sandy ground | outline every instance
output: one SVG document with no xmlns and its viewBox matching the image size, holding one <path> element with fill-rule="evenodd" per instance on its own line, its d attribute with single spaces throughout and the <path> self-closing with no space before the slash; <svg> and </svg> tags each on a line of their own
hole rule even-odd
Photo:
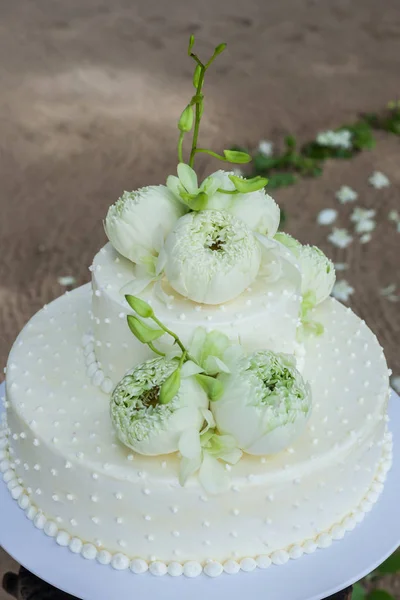
<svg viewBox="0 0 400 600">
<path fill-rule="evenodd" d="M 279 143 L 287 132 L 295 133 L 302 140 L 313 138 L 317 132 L 355 118 L 358 112 L 379 109 L 400 93 L 400 13 L 398 0 L 330 0 L 230 1 L 202 0 L 196 4 L 187 0 L 156 1 L 100 0 L 0 0 L 0 242 L 0 358 L 3 366 L 11 344 L 20 328 L 37 309 L 64 291 L 56 280 L 63 275 L 75 275 L 78 284 L 87 281 L 92 257 L 105 241 L 101 220 L 107 208 L 124 190 L 151 183 L 161 183 L 176 167 L 177 119 L 191 93 L 192 65 L 185 52 L 189 33 L 196 33 L 199 53 L 209 55 L 215 44 L 226 40 L 229 49 L 217 62 L 206 83 L 206 103 L 202 139 L 218 151 L 234 143 L 256 145 L 261 137 Z M 399 282 L 398 253 L 400 236 L 386 219 L 390 208 L 400 207 L 399 138 L 381 135 L 376 149 L 349 162 L 329 162 L 322 177 L 274 192 L 275 198 L 288 210 L 288 230 L 300 238 L 320 245 L 336 261 L 349 263 L 350 269 L 339 277 L 348 279 L 356 290 L 350 304 L 373 328 L 386 350 L 390 367 L 400 375 L 400 362 L 397 347 L 400 330 L 400 305 L 380 297 L 379 288 Z M 320 209 L 337 205 L 333 194 L 344 183 L 360 191 L 359 206 L 376 208 L 379 224 L 370 244 L 355 243 L 341 252 L 327 242 L 328 231 L 314 223 Z M 391 188 L 374 191 L 366 181 L 375 168 L 384 171 L 391 181 Z M 350 207 L 340 209 L 340 225 L 349 227 Z M 218 166 L 206 160 L 199 165 L 201 174 Z"/>
</svg>

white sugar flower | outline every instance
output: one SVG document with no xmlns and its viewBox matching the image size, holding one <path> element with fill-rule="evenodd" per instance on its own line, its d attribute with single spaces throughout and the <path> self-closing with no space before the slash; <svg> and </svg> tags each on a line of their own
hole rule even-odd
<svg viewBox="0 0 400 600">
<path fill-rule="evenodd" d="M 178 451 L 180 436 L 188 429 L 195 429 L 200 430 L 204 421 L 204 412 L 207 408 L 209 402 L 206 392 L 193 376 L 184 376 L 184 366 L 181 371 L 182 377 L 179 390 L 173 399 L 165 404 L 161 404 L 159 400 L 160 388 L 165 381 L 177 368 L 177 361 L 157 358 L 145 362 L 136 367 L 123 378 L 112 393 L 110 409 L 112 421 L 121 442 L 140 454 L 151 455 L 167 454 Z"/>
<path fill-rule="evenodd" d="M 237 446 L 236 440 L 231 435 L 220 435 L 215 429 L 215 422 L 211 411 L 207 410 L 204 414 L 206 421 L 206 425 L 200 433 L 195 429 L 187 429 L 180 438 L 179 449 L 182 457 L 180 467 L 179 481 L 183 487 L 191 476 L 198 471 L 198 480 L 206 491 L 211 494 L 217 494 L 227 491 L 230 486 L 230 476 L 223 463 L 236 464 L 242 456 L 242 452 Z"/>
<path fill-rule="evenodd" d="M 226 211 L 239 218 L 246 223 L 251 230 L 273 238 L 278 229 L 280 221 L 280 210 L 278 206 L 271 196 L 270 196 L 262 189 L 257 191 L 246 193 L 228 194 L 216 191 L 213 195 L 209 196 L 208 202 L 206 208 Z M 234 173 L 220 170 L 212 175 L 213 180 L 218 182 L 218 188 L 230 191 L 235 190 L 235 185 L 228 177 Z"/>
<path fill-rule="evenodd" d="M 181 218 L 167 238 L 160 259 L 164 267 L 166 276 L 170 284 L 177 292 L 194 301 L 209 304 L 219 304 L 230 300 L 241 294 L 255 279 L 259 270 L 261 258 L 260 244 L 243 221 L 226 212 L 211 210 L 192 212 Z"/>
<path fill-rule="evenodd" d="M 353 189 L 348 186 L 342 186 L 336 194 L 336 198 L 338 199 L 340 203 L 344 204 L 348 202 L 353 202 L 358 198 L 358 194 Z"/>
<path fill-rule="evenodd" d="M 263 140 L 259 143 L 258 149 L 261 154 L 267 157 L 268 157 L 272 156 L 273 152 L 273 144 L 271 141 Z"/>
<path fill-rule="evenodd" d="M 142 264 L 154 261 L 160 250 L 166 236 L 171 230 L 177 221 L 187 210 L 164 185 L 145 187 L 133 192 L 124 192 L 117 202 L 109 208 L 104 224 L 106 233 L 111 243 L 119 253 L 133 262 Z"/>
<path fill-rule="evenodd" d="M 381 172 L 377 171 L 375 171 L 370 177 L 368 181 L 373 187 L 377 189 L 381 189 L 390 185 L 390 181 L 389 181 L 388 177 Z"/>
<path fill-rule="evenodd" d="M 343 302 L 347 302 L 352 294 L 354 293 L 354 289 L 345 279 L 340 281 L 336 282 L 332 290 L 332 296 L 339 300 Z"/>
<path fill-rule="evenodd" d="M 333 228 L 332 233 L 328 236 L 328 240 L 335 246 L 343 249 L 347 247 L 353 241 L 353 237 L 348 233 L 347 229 L 341 228 Z"/>
<path fill-rule="evenodd" d="M 230 367 L 230 374 L 221 374 L 217 377 L 223 384 L 224 391 L 221 398 L 211 403 L 211 408 L 219 431 L 224 435 L 230 435 L 234 437 L 239 448 L 248 453 L 259 455 L 276 453 L 288 446 L 302 431 L 311 413 L 312 402 L 310 386 L 306 383 L 295 367 L 295 357 L 288 355 L 274 353 L 268 350 L 257 352 L 247 357 L 232 353 L 228 350 L 225 354 L 225 360 Z"/>
</svg>

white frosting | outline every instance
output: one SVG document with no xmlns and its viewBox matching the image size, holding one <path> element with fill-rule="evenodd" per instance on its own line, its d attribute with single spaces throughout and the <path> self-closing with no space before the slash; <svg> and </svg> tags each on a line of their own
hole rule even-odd
<svg viewBox="0 0 400 600">
<path fill-rule="evenodd" d="M 293 352 L 301 298 L 291 283 L 284 279 L 267 284 L 261 279 L 257 279 L 240 297 L 223 305 L 200 305 L 181 296 L 166 284 L 163 285 L 169 299 L 167 304 L 158 298 L 157 286 L 151 285 L 139 296 L 151 303 L 158 318 L 178 335 L 184 343 L 188 343 L 192 337 L 195 327 L 199 326 L 221 330 L 233 340 L 240 341 L 249 351 L 268 348 L 276 351 Z M 93 308 L 91 329 L 94 333 L 94 342 L 87 337 L 91 350 L 86 359 L 97 366 L 97 370 L 90 373 L 93 380 L 96 376 L 96 386 L 101 376 L 97 374 L 99 365 L 103 374 L 108 377 L 116 384 L 128 370 L 137 364 L 154 356 L 147 346 L 140 343 L 129 330 L 125 317 L 132 312 L 123 295 L 129 293 L 129 283 L 133 280 L 132 263 L 122 257 L 112 248 L 111 244 L 107 244 L 95 257 L 92 269 L 93 295 Z"/>
<path fill-rule="evenodd" d="M 190 479 L 185 489 L 180 487 L 177 478 L 179 462 L 177 456 L 149 457 L 135 455 L 119 443 L 111 427 L 107 395 L 87 380 L 81 333 L 90 330 L 90 288 L 86 285 L 54 302 L 35 316 L 19 336 L 11 352 L 7 370 L 7 413 L 10 432 L 4 426 L 0 437 L 3 478 L 31 521 L 73 552 L 120 570 L 129 569 L 136 574 L 150 569 L 153 574 L 178 573 L 181 564 L 184 576 L 195 577 L 203 571 L 211 576 L 223 570 L 228 573 L 279 564 L 326 546 L 356 526 L 380 494 L 391 460 L 391 438 L 384 435 L 388 385 L 387 367 L 380 347 L 372 333 L 355 315 L 333 300 L 328 300 L 316 311 L 315 318 L 325 324 L 325 335 L 306 342 L 304 373 L 311 383 L 314 399 L 314 411 L 305 433 L 293 446 L 277 455 L 265 458 L 246 456 L 231 470 L 232 490 L 219 496 L 207 496 L 195 478 Z"/>
</svg>

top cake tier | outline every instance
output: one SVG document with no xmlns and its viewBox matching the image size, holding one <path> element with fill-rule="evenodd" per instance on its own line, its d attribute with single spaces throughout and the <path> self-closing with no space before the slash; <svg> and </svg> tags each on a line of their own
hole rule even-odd
<svg viewBox="0 0 400 600">
<path fill-rule="evenodd" d="M 240 342 L 249 352 L 267 348 L 274 351 L 290 353 L 294 352 L 301 298 L 299 291 L 290 278 L 285 276 L 285 265 L 283 261 L 281 277 L 273 283 L 267 281 L 260 274 L 249 289 L 238 298 L 223 305 L 204 305 L 196 303 L 178 294 L 163 281 L 161 293 L 159 284 L 150 284 L 139 296 L 151 304 L 160 320 L 180 337 L 185 344 L 189 343 L 196 327 L 200 326 L 209 329 L 216 329 L 226 334 L 231 340 Z M 125 299 L 125 294 L 129 294 L 133 276 L 132 263 L 117 253 L 108 243 L 95 257 L 92 268 L 92 285 L 93 289 L 92 316 L 96 358 L 105 374 L 116 384 L 130 368 L 154 356 L 147 345 L 141 343 L 132 335 L 127 324 L 126 315 L 133 313 Z"/>
</svg>

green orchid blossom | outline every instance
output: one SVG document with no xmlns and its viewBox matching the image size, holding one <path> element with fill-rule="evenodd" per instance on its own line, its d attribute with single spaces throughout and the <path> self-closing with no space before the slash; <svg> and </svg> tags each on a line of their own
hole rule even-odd
<svg viewBox="0 0 400 600">
<path fill-rule="evenodd" d="M 182 162 L 178 164 L 177 170 L 178 176 L 169 176 L 166 183 L 167 187 L 175 196 L 179 200 L 191 210 L 196 211 L 205 210 L 209 199 L 214 195 L 218 188 L 219 182 L 211 176 L 207 177 L 199 186 L 196 172 L 188 165 Z"/>
</svg>

